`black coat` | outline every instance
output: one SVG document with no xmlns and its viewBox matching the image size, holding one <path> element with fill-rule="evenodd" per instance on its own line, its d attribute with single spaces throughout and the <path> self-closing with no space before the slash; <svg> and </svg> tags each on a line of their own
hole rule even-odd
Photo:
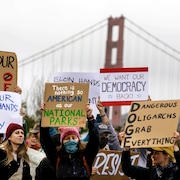
<svg viewBox="0 0 180 180">
<path fill-rule="evenodd" d="M 41 132 L 40 130 L 41 136 L 41 143 L 49 161 L 55 169 L 56 179 L 67 179 L 65 178 L 76 180 L 76 179 L 81 180 L 87 180 L 89 179 L 87 171 L 85 166 L 84 165 L 83 156 L 86 160 L 86 162 L 91 172 L 92 165 L 95 158 L 98 152 L 99 148 L 100 140 L 98 131 L 96 126 L 94 126 L 94 120 L 92 121 L 88 121 L 89 135 L 89 140 L 84 151 L 82 152 L 78 151 L 77 153 L 71 155 L 64 152 L 60 154 L 57 154 L 56 147 L 51 138 L 49 134 L 49 128 L 42 128 L 41 126 Z M 58 165 L 58 167 L 56 167 L 58 158 L 60 155 L 60 161 Z M 42 163 L 44 167 L 46 167 L 50 165 L 46 163 Z M 47 176 L 51 174 L 47 174 Z M 53 169 L 52 172 L 53 174 Z M 53 176 L 52 174 L 51 177 Z"/>
<path fill-rule="evenodd" d="M 18 162 L 14 160 L 10 162 L 7 166 L 6 166 L 2 163 L 6 160 L 7 156 L 6 152 L 4 150 L 0 149 L 0 179 L 3 180 L 8 180 L 16 171 L 17 173 L 18 167 L 19 169 L 19 164 Z M 30 174 L 30 168 L 29 164 L 25 161 L 23 161 L 23 175 L 22 180 L 32 180 L 32 178 Z"/>
<path fill-rule="evenodd" d="M 130 151 L 123 151 L 122 156 L 122 169 L 125 174 L 127 176 L 137 180 L 179 180 L 180 178 L 180 151 L 174 153 L 177 163 L 174 163 L 169 165 L 162 170 L 163 174 L 162 173 L 162 178 L 158 177 L 157 172 L 159 167 L 158 166 L 147 168 L 136 166 L 131 165 L 130 155 Z"/>
</svg>

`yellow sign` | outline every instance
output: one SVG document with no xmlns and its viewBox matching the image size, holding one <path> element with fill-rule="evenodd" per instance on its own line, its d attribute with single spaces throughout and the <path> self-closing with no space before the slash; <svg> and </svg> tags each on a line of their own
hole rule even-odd
<svg viewBox="0 0 180 180">
<path fill-rule="evenodd" d="M 124 141 L 122 142 L 122 146 L 125 147 L 129 146 L 132 148 L 136 148 L 159 147 L 165 147 L 172 146 L 174 143 L 173 132 L 177 130 L 178 122 L 180 115 L 180 100 L 168 100 L 166 101 L 152 101 L 136 102 L 132 103 L 128 117 L 126 121 L 125 129 L 125 133 L 126 135 Z"/>
</svg>

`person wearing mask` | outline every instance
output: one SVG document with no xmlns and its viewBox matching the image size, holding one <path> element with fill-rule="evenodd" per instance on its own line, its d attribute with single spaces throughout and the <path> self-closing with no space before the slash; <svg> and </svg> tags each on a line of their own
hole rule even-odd
<svg viewBox="0 0 180 180">
<path fill-rule="evenodd" d="M 108 143 L 107 143 L 110 150 L 115 150 L 120 151 L 123 149 L 120 146 L 120 145 L 117 133 L 113 126 L 111 122 L 108 118 L 106 114 L 106 110 L 104 106 L 103 107 L 101 100 L 100 102 L 100 97 L 99 97 L 97 102 L 96 105 L 97 109 L 99 110 L 99 114 L 97 114 L 96 121 L 97 124 L 102 124 L 106 125 L 108 131 L 110 132 L 108 136 Z"/>
<path fill-rule="evenodd" d="M 110 150 L 109 145 L 108 144 L 111 133 L 108 129 L 107 125 L 106 125 L 102 123 L 101 123 L 97 125 L 99 134 L 100 136 L 100 146 L 99 150 Z"/>
<path fill-rule="evenodd" d="M 20 125 L 15 123 L 10 123 L 6 130 L 6 139 L 0 146 L 0 179 L 3 180 L 31 180 L 32 178 L 30 174 L 29 157 L 28 158 L 26 146 L 24 142 L 24 130 L 23 126 Z"/>
<path fill-rule="evenodd" d="M 101 100 L 100 102 L 100 97 L 98 97 L 98 102 L 97 100 L 96 106 L 99 112 L 96 117 L 95 122 L 100 134 L 100 149 L 102 149 L 106 146 L 106 148 L 105 149 L 121 151 L 123 149 L 120 146 L 120 145 L 117 133 L 113 126 L 111 122 L 108 118 L 106 114 L 107 109 L 103 106 Z M 84 142 L 88 142 L 88 135 L 89 137 L 88 133 L 83 140 Z M 104 137 L 104 135 L 103 131 L 107 133 Z M 106 139 L 105 137 L 106 135 Z M 103 148 L 102 147 L 103 145 Z"/>
<path fill-rule="evenodd" d="M 60 146 L 56 147 L 55 143 L 53 142 L 49 132 L 49 128 L 45 128 L 41 127 L 41 144 L 47 156 L 40 164 L 38 168 L 38 176 L 36 179 L 40 180 L 42 179 L 61 180 L 66 179 L 71 180 L 89 180 L 91 172 L 93 162 L 99 149 L 99 134 L 97 128 L 94 124 L 94 118 L 92 114 L 92 110 L 89 103 L 87 103 L 86 108 L 88 122 L 89 134 L 89 139 L 88 143 L 83 144 L 80 139 L 79 129 L 76 127 L 59 127 L 60 137 Z M 44 104 L 40 106 L 43 111 L 44 108 Z"/>
<path fill-rule="evenodd" d="M 175 131 L 174 136 L 175 142 L 173 147 L 159 147 L 155 148 L 154 146 L 151 150 L 152 150 L 153 167 L 145 168 L 138 166 L 131 165 L 130 154 L 130 149 L 125 147 L 122 156 L 122 169 L 125 174 L 126 175 L 137 180 L 145 180 L 143 179 L 150 180 L 179 180 L 180 176 L 180 153 L 179 148 L 177 143 L 180 138 L 179 133 Z"/>
</svg>

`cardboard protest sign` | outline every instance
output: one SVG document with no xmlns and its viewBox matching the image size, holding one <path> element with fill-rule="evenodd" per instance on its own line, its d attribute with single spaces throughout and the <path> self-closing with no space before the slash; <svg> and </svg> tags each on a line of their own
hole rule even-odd
<svg viewBox="0 0 180 180">
<path fill-rule="evenodd" d="M 148 98 L 148 69 L 147 67 L 144 67 L 140 68 L 124 68 L 104 69 L 100 69 L 100 98 L 104 106 L 109 106 L 130 105 L 132 101 L 136 101 L 147 100 Z"/>
<path fill-rule="evenodd" d="M 86 116 L 85 105 L 87 104 L 88 100 L 89 84 L 87 83 L 46 83 L 45 86 L 45 92 L 44 96 L 45 108 L 42 114 L 42 127 L 51 127 L 70 126 L 85 127 L 86 125 Z"/>
<path fill-rule="evenodd" d="M 0 86 L 0 90 L 3 91 L 10 91 L 14 92 L 14 88 L 17 84 L 17 58 L 15 53 L 11 52 L 4 52 L 0 51 L 0 79 L 1 81 Z"/>
<path fill-rule="evenodd" d="M 173 146 L 174 143 L 173 132 L 177 130 L 178 122 L 180 115 L 180 100 L 169 100 L 165 101 L 152 101 L 136 102 L 132 103 L 126 122 L 125 127 L 125 132 L 126 136 L 122 144 L 123 147 L 130 146 L 131 148 L 135 148 L 160 147 L 164 147 Z"/>
<path fill-rule="evenodd" d="M 93 166 L 98 169 L 96 173 L 90 177 L 90 180 L 129 180 L 129 178 L 123 173 L 121 165 L 121 160 L 122 152 L 118 151 L 114 151 L 100 150 L 96 156 L 95 160 L 94 161 Z M 131 153 L 132 166 L 133 165 L 137 165 L 139 157 L 139 153 Z"/>
<path fill-rule="evenodd" d="M 93 115 L 96 116 L 96 114 L 99 114 L 99 112 L 97 108 L 96 109 L 96 104 L 98 100 L 98 96 L 100 95 L 99 87 L 100 89 L 100 73 L 96 73 L 78 72 L 54 72 L 50 74 L 49 82 L 52 83 L 63 83 L 61 82 L 68 83 L 66 82 L 73 83 L 89 83 L 89 101 L 91 106 L 93 110 Z"/>
<path fill-rule="evenodd" d="M 21 103 L 21 98 L 20 94 L 13 92 L 4 91 L 0 91 L 0 115 L 1 113 L 0 122 L 0 133 L 5 133 L 7 128 L 10 123 L 16 123 L 22 125 L 22 116 L 20 115 Z"/>
</svg>

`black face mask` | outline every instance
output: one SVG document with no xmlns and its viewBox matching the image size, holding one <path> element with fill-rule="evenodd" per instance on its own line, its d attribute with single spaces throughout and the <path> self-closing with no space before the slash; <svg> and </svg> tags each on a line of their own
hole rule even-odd
<svg viewBox="0 0 180 180">
<path fill-rule="evenodd" d="M 108 143 L 108 138 L 106 137 L 102 137 L 100 140 L 100 148 L 104 148 Z"/>
</svg>

